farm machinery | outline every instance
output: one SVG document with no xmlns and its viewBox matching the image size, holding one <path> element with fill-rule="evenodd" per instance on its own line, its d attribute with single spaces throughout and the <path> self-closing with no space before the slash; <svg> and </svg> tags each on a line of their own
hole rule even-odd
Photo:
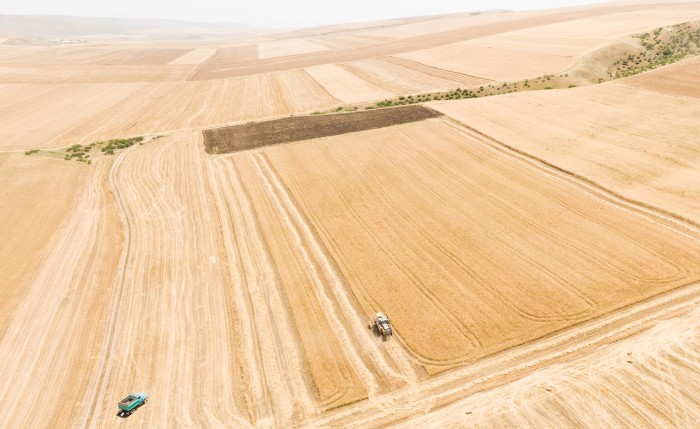
<svg viewBox="0 0 700 429">
<path fill-rule="evenodd" d="M 121 417 L 127 417 L 132 414 L 134 410 L 142 405 L 147 401 L 148 397 L 147 393 L 132 393 L 118 403 L 119 410 L 120 410 L 118 415 Z"/>
<path fill-rule="evenodd" d="M 368 328 L 375 331 L 382 335 L 384 339 L 392 335 L 392 330 L 389 319 L 383 312 L 379 312 L 375 314 L 374 319 L 370 320 L 368 324 Z"/>
</svg>

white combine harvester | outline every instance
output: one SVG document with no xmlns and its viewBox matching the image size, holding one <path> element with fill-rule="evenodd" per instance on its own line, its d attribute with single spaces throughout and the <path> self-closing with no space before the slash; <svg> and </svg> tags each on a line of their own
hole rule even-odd
<svg viewBox="0 0 700 429">
<path fill-rule="evenodd" d="M 382 312 L 375 313 L 375 318 L 369 321 L 368 328 L 371 330 L 376 330 L 385 339 L 392 335 L 392 329 L 390 325 L 390 321 L 388 317 Z"/>
</svg>

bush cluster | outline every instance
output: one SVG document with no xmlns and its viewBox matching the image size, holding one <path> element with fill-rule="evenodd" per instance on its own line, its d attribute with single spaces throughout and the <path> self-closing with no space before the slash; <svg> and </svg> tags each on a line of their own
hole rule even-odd
<svg viewBox="0 0 700 429">
<path fill-rule="evenodd" d="M 143 137 L 139 136 L 126 139 L 113 139 L 108 141 L 105 146 L 102 147 L 102 152 L 108 155 L 114 155 L 116 149 L 124 149 L 129 147 L 137 143 L 141 143 L 143 141 Z"/>
<path fill-rule="evenodd" d="M 66 149 L 66 153 L 64 157 L 65 160 L 71 160 L 73 159 L 77 161 L 84 162 L 90 164 L 91 162 L 89 153 L 92 149 L 97 143 L 94 142 L 85 146 L 78 144 L 76 144 Z"/>
</svg>

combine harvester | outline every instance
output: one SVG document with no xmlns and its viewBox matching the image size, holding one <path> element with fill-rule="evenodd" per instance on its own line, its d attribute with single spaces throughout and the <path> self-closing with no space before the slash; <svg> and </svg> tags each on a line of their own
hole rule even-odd
<svg viewBox="0 0 700 429">
<path fill-rule="evenodd" d="M 388 317 L 382 312 L 375 313 L 375 318 L 369 322 L 368 327 L 371 330 L 375 330 L 385 339 L 392 335 L 392 329 L 390 325 L 390 321 Z"/>
<path fill-rule="evenodd" d="M 119 402 L 118 406 L 120 410 L 118 415 L 121 417 L 127 417 L 132 414 L 134 410 L 142 405 L 147 401 L 148 397 L 147 393 L 132 393 L 121 401 Z"/>
</svg>

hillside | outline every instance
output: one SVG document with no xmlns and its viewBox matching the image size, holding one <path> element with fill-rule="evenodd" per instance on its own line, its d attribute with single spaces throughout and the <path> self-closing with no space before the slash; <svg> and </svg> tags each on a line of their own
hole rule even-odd
<svg viewBox="0 0 700 429">
<path fill-rule="evenodd" d="M 239 32 L 244 30 L 248 31 L 253 29 L 247 25 L 232 23 L 198 23 L 182 21 L 143 19 L 127 19 L 96 17 L 84 17 L 62 16 L 0 15 L 0 34 L 11 35 L 18 38 L 30 37 L 44 39 L 74 39 L 97 35 L 128 35 L 156 33 L 165 34 L 206 34 L 220 32 Z"/>
</svg>

